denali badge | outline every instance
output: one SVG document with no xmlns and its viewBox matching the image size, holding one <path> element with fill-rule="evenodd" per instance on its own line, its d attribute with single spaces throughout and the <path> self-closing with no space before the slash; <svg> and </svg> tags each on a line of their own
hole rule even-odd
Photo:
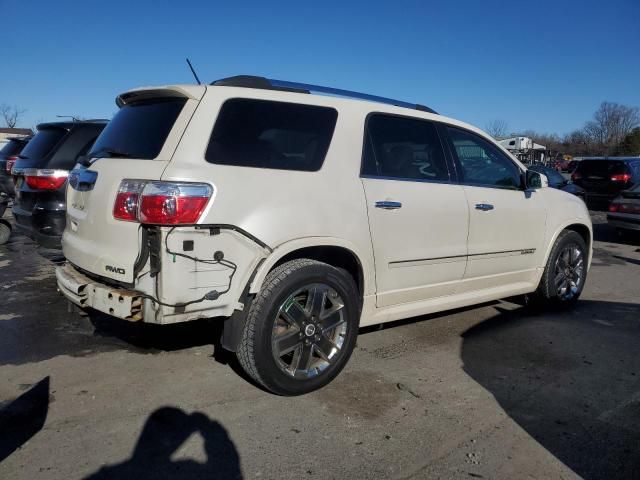
<svg viewBox="0 0 640 480">
<path fill-rule="evenodd" d="M 125 273 L 125 269 L 118 267 L 111 266 L 109 265 L 105 265 L 105 270 L 108 272 L 116 273 L 117 274 L 124 275 Z"/>
<path fill-rule="evenodd" d="M 521 254 L 523 255 L 536 253 L 535 252 L 536 248 L 533 248 L 529 249 L 525 249 L 521 250 Z"/>
</svg>

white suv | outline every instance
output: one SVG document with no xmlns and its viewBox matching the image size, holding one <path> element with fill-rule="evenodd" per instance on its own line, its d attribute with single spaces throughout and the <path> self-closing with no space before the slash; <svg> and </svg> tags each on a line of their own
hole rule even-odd
<svg viewBox="0 0 640 480">
<path fill-rule="evenodd" d="M 277 394 L 294 395 L 309 392 L 330 382 L 346 364 L 360 327 L 529 293 L 544 303 L 560 306 L 574 304 L 582 290 L 591 258 L 592 230 L 589 214 L 580 198 L 546 187 L 545 176 L 529 171 L 491 138 L 470 125 L 439 115 L 426 107 L 340 90 L 239 75 L 206 86 L 182 85 L 135 89 L 117 97 L 118 112 L 99 137 L 86 159 L 70 175 L 67 197 L 67 226 L 62 240 L 67 263 L 56 270 L 59 289 L 71 302 L 127 320 L 163 324 L 223 316 L 222 347 L 236 353 L 241 365 L 255 381 Z"/>
</svg>

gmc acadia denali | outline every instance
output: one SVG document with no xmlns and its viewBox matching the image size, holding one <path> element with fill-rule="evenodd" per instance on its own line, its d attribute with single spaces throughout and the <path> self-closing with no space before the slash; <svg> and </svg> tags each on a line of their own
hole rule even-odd
<svg viewBox="0 0 640 480">
<path fill-rule="evenodd" d="M 352 352 L 359 327 L 525 294 L 549 306 L 573 306 L 583 289 L 591 258 L 592 226 L 586 207 L 579 197 L 548 187 L 545 176 L 528 170 L 484 132 L 419 105 L 336 89 L 241 75 L 207 85 L 174 85 L 131 90 L 116 98 L 119 110 L 95 142 L 83 165 L 70 172 L 63 249 L 68 262 L 56 271 L 59 290 L 77 306 L 96 309 L 126 320 L 165 324 L 219 316 L 224 323 L 221 345 L 236 354 L 246 373 L 270 391 L 284 395 L 304 394 L 328 383 L 341 371 Z"/>
</svg>

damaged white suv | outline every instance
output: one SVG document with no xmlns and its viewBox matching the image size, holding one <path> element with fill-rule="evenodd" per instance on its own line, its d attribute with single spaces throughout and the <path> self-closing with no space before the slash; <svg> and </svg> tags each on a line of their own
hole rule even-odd
<svg viewBox="0 0 640 480">
<path fill-rule="evenodd" d="M 235 353 L 246 372 L 270 391 L 288 396 L 309 392 L 330 382 L 344 366 L 353 350 L 359 327 L 455 308 L 521 294 L 530 294 L 550 305 L 573 305 L 582 291 L 591 259 L 592 231 L 589 213 L 580 198 L 546 187 L 545 176 L 529 171 L 486 134 L 466 124 L 438 115 L 427 107 L 340 90 L 239 75 L 207 85 L 175 85 L 132 90 L 117 97 L 119 109 L 86 158 L 70 175 L 63 247 L 67 262 L 56 271 L 59 290 L 76 305 L 95 309 L 126 320 L 162 324 L 219 316 L 224 323 L 221 346 Z"/>
</svg>

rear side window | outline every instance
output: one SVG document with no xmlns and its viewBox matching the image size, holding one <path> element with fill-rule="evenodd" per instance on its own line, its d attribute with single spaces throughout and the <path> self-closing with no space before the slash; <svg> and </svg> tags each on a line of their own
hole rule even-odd
<svg viewBox="0 0 640 480">
<path fill-rule="evenodd" d="M 0 150 L 0 157 L 5 157 L 9 156 L 16 155 L 21 151 L 24 145 L 24 141 L 9 140 Z"/>
<path fill-rule="evenodd" d="M 467 184 L 512 189 L 519 189 L 521 183 L 520 170 L 500 149 L 481 137 L 468 131 L 452 127 L 448 127 L 449 134 L 461 169 L 462 182 Z"/>
<path fill-rule="evenodd" d="M 93 157 L 123 157 L 141 159 L 154 159 L 160 152 L 177 118 L 186 102 L 185 98 L 155 98 L 151 100 L 141 101 L 125 105 L 119 110 L 99 136 L 96 141 L 88 156 Z"/>
<path fill-rule="evenodd" d="M 232 99 L 225 102 L 221 108 L 211 136 L 205 157 L 208 163 L 249 167 L 305 171 L 316 171 L 321 168 L 332 138 L 337 118 L 337 111 L 331 108 L 307 105 L 249 99 Z"/>
<path fill-rule="evenodd" d="M 365 144 L 362 171 L 362 175 L 412 180 L 449 181 L 449 174 L 442 146 L 434 123 L 428 121 L 381 114 L 374 114 L 369 116 L 365 133 Z"/>
<path fill-rule="evenodd" d="M 20 155 L 23 158 L 34 159 L 42 159 L 51 153 L 53 149 L 62 139 L 66 135 L 67 130 L 60 128 L 46 128 L 39 131 L 22 151 Z"/>
</svg>

